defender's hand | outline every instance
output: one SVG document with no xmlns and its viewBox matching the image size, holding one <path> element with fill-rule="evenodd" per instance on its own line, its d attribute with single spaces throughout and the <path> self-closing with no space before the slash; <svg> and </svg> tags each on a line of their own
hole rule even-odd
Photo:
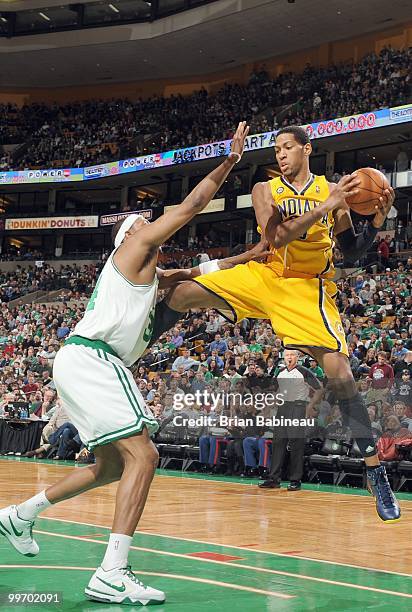
<svg viewBox="0 0 412 612">
<path fill-rule="evenodd" d="M 272 253 L 269 249 L 270 246 L 268 241 L 265 239 L 263 239 L 248 251 L 248 255 L 251 256 L 249 260 L 253 260 L 258 262 L 262 262 L 266 261 L 266 258 Z"/>
</svg>

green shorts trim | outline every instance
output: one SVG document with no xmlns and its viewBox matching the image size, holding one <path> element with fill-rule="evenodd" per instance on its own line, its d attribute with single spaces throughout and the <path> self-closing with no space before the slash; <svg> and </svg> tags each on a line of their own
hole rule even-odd
<svg viewBox="0 0 412 612">
<path fill-rule="evenodd" d="M 101 435 L 97 438 L 88 441 L 86 445 L 89 451 L 92 452 L 94 448 L 108 444 L 109 444 L 120 439 L 127 438 L 141 432 L 143 428 L 147 425 L 150 433 L 155 433 L 159 427 L 158 421 L 141 416 L 136 423 L 123 428 L 116 431 Z"/>
<path fill-rule="evenodd" d="M 135 423 L 115 431 L 104 434 L 87 442 L 87 446 L 89 450 L 98 446 L 110 443 L 119 439 L 126 438 L 141 432 L 144 426 L 148 425 L 152 433 L 158 430 L 159 424 L 155 419 L 151 419 L 145 415 L 133 390 L 125 370 L 120 364 L 116 364 L 108 358 L 108 356 L 104 349 L 97 348 L 98 355 L 113 366 L 114 370 L 132 409 L 135 414 L 137 419 Z"/>
<path fill-rule="evenodd" d="M 82 345 L 96 350 L 101 349 L 106 353 L 110 354 L 119 359 L 120 359 L 116 353 L 107 343 L 101 340 L 85 338 L 85 337 L 77 335 L 73 335 L 66 340 L 64 344 L 65 345 L 73 344 L 78 345 Z"/>
</svg>

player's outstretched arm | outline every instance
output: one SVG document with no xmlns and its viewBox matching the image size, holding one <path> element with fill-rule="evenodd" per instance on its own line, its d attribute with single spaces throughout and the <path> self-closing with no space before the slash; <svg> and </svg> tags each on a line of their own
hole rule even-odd
<svg viewBox="0 0 412 612">
<path fill-rule="evenodd" d="M 142 244 L 147 244 L 152 246 L 159 246 L 172 236 L 178 230 L 204 209 L 219 189 L 235 164 L 240 160 L 243 153 L 246 138 L 249 132 L 249 126 L 244 122 L 240 122 L 233 138 L 231 148 L 231 152 L 225 161 L 203 179 L 192 191 L 179 206 L 167 212 L 155 221 L 141 230 L 136 238 L 141 248 Z"/>
<path fill-rule="evenodd" d="M 213 260 L 204 264 L 206 270 L 200 265 L 186 269 L 175 269 L 163 270 L 156 267 L 156 272 L 159 279 L 159 288 L 164 289 L 171 288 L 179 282 L 185 280 L 189 280 L 209 271 L 217 271 L 231 268 L 237 265 L 246 263 L 252 260 L 261 261 L 265 259 L 270 253 L 267 249 L 268 243 L 262 240 L 249 250 L 234 256 L 217 260 Z M 207 269 L 209 266 L 210 270 Z"/>
<path fill-rule="evenodd" d="M 345 199 L 359 192 L 357 188 L 360 182 L 355 173 L 343 177 L 336 186 L 325 202 L 316 208 L 303 214 L 299 217 L 282 222 L 279 211 L 275 209 L 267 223 L 265 231 L 265 238 L 276 248 L 280 248 L 303 235 L 312 225 L 324 216 L 335 209 L 342 208 L 348 209 Z"/>
<path fill-rule="evenodd" d="M 340 248 L 343 254 L 345 263 L 351 265 L 355 264 L 367 251 L 373 243 L 378 232 L 385 220 L 395 200 L 395 192 L 391 187 L 384 192 L 384 196 L 380 197 L 377 207 L 377 211 L 373 219 L 366 224 L 361 234 L 356 234 L 352 222 L 349 211 L 342 208 L 334 211 L 335 225 L 334 233 L 337 239 Z"/>
</svg>

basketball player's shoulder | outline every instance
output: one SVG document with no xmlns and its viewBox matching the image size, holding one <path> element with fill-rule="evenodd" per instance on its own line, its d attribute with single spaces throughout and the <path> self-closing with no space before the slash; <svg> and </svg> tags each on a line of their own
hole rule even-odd
<svg viewBox="0 0 412 612">
<path fill-rule="evenodd" d="M 327 194 L 332 192 L 336 185 L 337 184 L 330 181 L 329 182 L 325 175 L 313 175 L 314 179 L 312 185 L 316 190 L 317 192 L 321 191 L 322 193 Z"/>
<path fill-rule="evenodd" d="M 329 185 L 334 185 L 335 183 L 329 182 L 325 175 L 319 175 L 313 174 L 314 182 L 323 183 Z"/>
<path fill-rule="evenodd" d="M 276 176 L 265 183 L 269 186 L 269 188 L 273 189 L 273 187 L 276 187 L 282 184 L 281 181 L 282 176 Z"/>
<path fill-rule="evenodd" d="M 276 201 L 277 197 L 281 196 L 285 192 L 285 188 L 282 183 L 281 178 L 283 178 L 279 176 L 273 178 L 266 182 L 267 187 L 268 191 L 273 199 Z"/>
<path fill-rule="evenodd" d="M 326 186 L 328 187 L 331 192 L 334 188 L 335 188 L 337 183 L 328 180 L 325 175 L 315 175 L 315 179 L 319 180 L 319 182 L 321 182 Z"/>
<path fill-rule="evenodd" d="M 266 198 L 271 195 L 272 191 L 270 185 L 271 181 L 263 181 L 265 182 L 260 182 L 256 183 L 252 189 L 252 197 L 255 198 Z"/>
</svg>

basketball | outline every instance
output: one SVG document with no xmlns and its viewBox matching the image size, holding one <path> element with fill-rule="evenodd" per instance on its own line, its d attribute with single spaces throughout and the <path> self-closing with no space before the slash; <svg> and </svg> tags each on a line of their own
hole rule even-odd
<svg viewBox="0 0 412 612">
<path fill-rule="evenodd" d="M 379 198 L 383 195 L 385 189 L 388 189 L 390 186 L 388 181 L 383 173 L 373 168 L 362 168 L 356 171 L 356 173 L 362 184 L 358 185 L 359 193 L 345 200 L 353 211 L 361 215 L 373 215 L 376 211 L 376 207 L 379 202 Z"/>
</svg>

